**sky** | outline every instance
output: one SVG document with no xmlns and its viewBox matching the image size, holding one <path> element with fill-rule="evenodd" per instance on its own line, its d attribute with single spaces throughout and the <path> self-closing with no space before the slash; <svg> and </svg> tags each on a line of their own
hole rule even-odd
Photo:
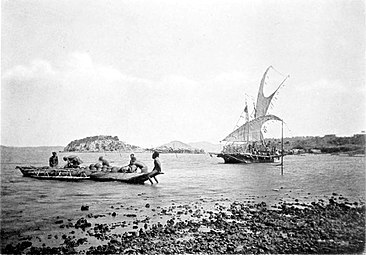
<svg viewBox="0 0 366 255">
<path fill-rule="evenodd" d="M 361 0 L 253 0 L 239 1 L 213 0 L 207 1 L 143 0 L 95 0 L 1 0 L 1 144 L 9 146 L 66 146 L 70 141 L 96 135 L 116 135 L 124 142 L 145 147 L 153 147 L 175 140 L 186 142 L 206 141 L 218 143 L 235 128 L 246 102 L 252 109 L 261 79 L 267 67 L 273 66 L 277 71 L 270 75 L 274 82 L 265 87 L 265 94 L 269 95 L 286 75 L 290 76 L 281 88 L 269 112 L 284 119 L 284 136 L 321 136 L 328 134 L 351 136 L 366 129 L 365 46 L 365 3 Z M 268 123 L 264 137 L 280 137 L 280 123 Z"/>
</svg>

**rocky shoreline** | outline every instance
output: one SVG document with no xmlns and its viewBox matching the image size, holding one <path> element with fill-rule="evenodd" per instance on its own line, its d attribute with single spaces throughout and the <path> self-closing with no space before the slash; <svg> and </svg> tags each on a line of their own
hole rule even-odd
<svg viewBox="0 0 366 255">
<path fill-rule="evenodd" d="M 55 228 L 59 228 L 63 234 L 47 236 L 47 240 L 39 239 L 37 243 L 30 237 L 26 240 L 19 240 L 19 243 L 8 244 L 2 251 L 3 254 L 15 253 L 32 254 L 63 254 L 68 253 L 97 254 L 205 254 L 284 253 L 288 254 L 299 253 L 362 253 L 365 248 L 365 204 L 356 202 L 351 203 L 341 195 L 333 194 L 333 196 L 325 201 L 321 199 L 310 203 L 288 202 L 281 202 L 276 205 L 268 205 L 264 202 L 256 203 L 252 200 L 234 201 L 223 204 L 217 203 L 209 210 L 198 203 L 187 205 L 173 205 L 162 208 L 153 208 L 148 202 L 143 209 L 150 212 L 150 216 L 143 215 L 142 210 L 126 208 L 122 204 L 113 206 L 107 210 L 105 214 L 92 214 L 87 207 L 83 207 L 86 216 L 75 220 L 71 219 L 54 221 Z M 117 216 L 122 213 L 129 220 L 119 221 Z M 49 240 L 57 240 L 59 245 L 50 245 Z M 108 222 L 107 218 L 113 219 Z"/>
</svg>

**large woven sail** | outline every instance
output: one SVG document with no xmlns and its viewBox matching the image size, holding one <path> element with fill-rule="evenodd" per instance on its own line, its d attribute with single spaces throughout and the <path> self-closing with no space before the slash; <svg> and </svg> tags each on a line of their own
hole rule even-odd
<svg viewBox="0 0 366 255">
<path fill-rule="evenodd" d="M 273 163 L 275 159 L 279 159 L 280 156 L 278 148 L 276 148 L 276 144 L 266 143 L 262 131 L 263 125 L 268 121 L 281 121 L 283 120 L 274 115 L 267 114 L 271 102 L 279 89 L 284 83 L 289 76 L 282 80 L 283 75 L 271 66 L 268 67 L 263 76 L 261 81 L 258 93 L 257 102 L 254 108 L 254 119 L 250 120 L 249 119 L 247 103 L 244 110 L 246 114 L 246 123 L 237 128 L 222 140 L 226 142 L 221 153 L 216 156 L 223 158 L 226 163 Z M 272 90 L 274 84 L 275 88 L 275 91 L 267 97 L 264 94 L 264 88 Z M 239 117 L 242 118 L 243 114 Z"/>
<path fill-rule="evenodd" d="M 280 121 L 282 120 L 278 117 L 274 115 L 267 115 L 265 116 L 261 116 L 248 122 L 247 122 L 235 130 L 222 140 L 228 142 L 250 142 L 259 141 L 263 140 L 263 135 L 261 131 L 261 129 L 264 123 L 271 120 L 276 120 Z"/>
<path fill-rule="evenodd" d="M 261 116 L 265 116 L 266 115 L 272 99 L 276 93 L 283 83 L 283 81 L 277 88 L 270 96 L 266 97 L 265 98 L 263 90 L 266 82 L 267 74 L 270 69 L 274 67 L 271 66 L 269 67 L 268 67 L 263 76 L 261 81 L 259 89 L 258 94 L 255 112 L 255 118 L 257 118 Z"/>
</svg>

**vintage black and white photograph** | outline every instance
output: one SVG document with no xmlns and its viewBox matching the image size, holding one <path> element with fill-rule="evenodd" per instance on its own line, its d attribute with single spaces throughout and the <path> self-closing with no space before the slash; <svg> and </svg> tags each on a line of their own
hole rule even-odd
<svg viewBox="0 0 366 255">
<path fill-rule="evenodd" d="M 366 40 L 365 1 L 357 0 L 1 0 L 1 149 L 0 254 L 360 254 L 365 252 L 365 205 L 366 193 L 365 142 L 366 132 L 365 44 Z"/>
</svg>

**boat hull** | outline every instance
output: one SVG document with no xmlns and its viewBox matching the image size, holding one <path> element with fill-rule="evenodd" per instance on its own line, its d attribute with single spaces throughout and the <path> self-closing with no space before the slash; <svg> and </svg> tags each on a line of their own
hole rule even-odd
<svg viewBox="0 0 366 255">
<path fill-rule="evenodd" d="M 39 179 L 50 180 L 76 181 L 91 179 L 90 178 L 89 176 L 91 172 L 85 169 L 67 168 L 66 169 L 60 168 L 38 167 L 34 167 L 30 166 L 23 167 L 17 166 L 16 169 L 18 169 L 22 172 L 23 176 L 28 177 Z"/>
<path fill-rule="evenodd" d="M 26 166 L 22 167 L 17 165 L 16 169 L 19 169 L 25 177 L 29 177 L 38 179 L 49 180 L 74 181 L 86 180 L 101 181 L 107 182 L 110 181 L 118 181 L 128 183 L 138 184 L 142 184 L 148 180 L 151 182 L 150 178 L 155 178 L 158 174 L 164 174 L 160 172 L 138 173 L 110 172 L 111 171 L 100 171 L 96 170 L 92 171 L 86 168 L 65 168 L 67 169 L 59 168 L 42 167 Z"/>
<path fill-rule="evenodd" d="M 142 184 L 150 178 L 152 178 L 156 176 L 156 175 L 163 174 L 163 173 L 123 173 L 118 172 L 114 173 L 110 172 L 96 172 L 98 173 L 93 173 L 90 175 L 90 179 L 96 181 L 105 181 L 103 182 L 112 181 L 116 181 L 130 183 L 138 184 Z"/>
<path fill-rule="evenodd" d="M 262 163 L 273 163 L 277 160 L 282 156 L 276 155 L 262 155 L 246 154 L 242 154 L 238 153 L 234 154 L 224 153 L 219 153 L 221 154 L 217 154 L 217 157 L 223 158 L 225 163 L 232 164 L 241 164 Z"/>
</svg>

